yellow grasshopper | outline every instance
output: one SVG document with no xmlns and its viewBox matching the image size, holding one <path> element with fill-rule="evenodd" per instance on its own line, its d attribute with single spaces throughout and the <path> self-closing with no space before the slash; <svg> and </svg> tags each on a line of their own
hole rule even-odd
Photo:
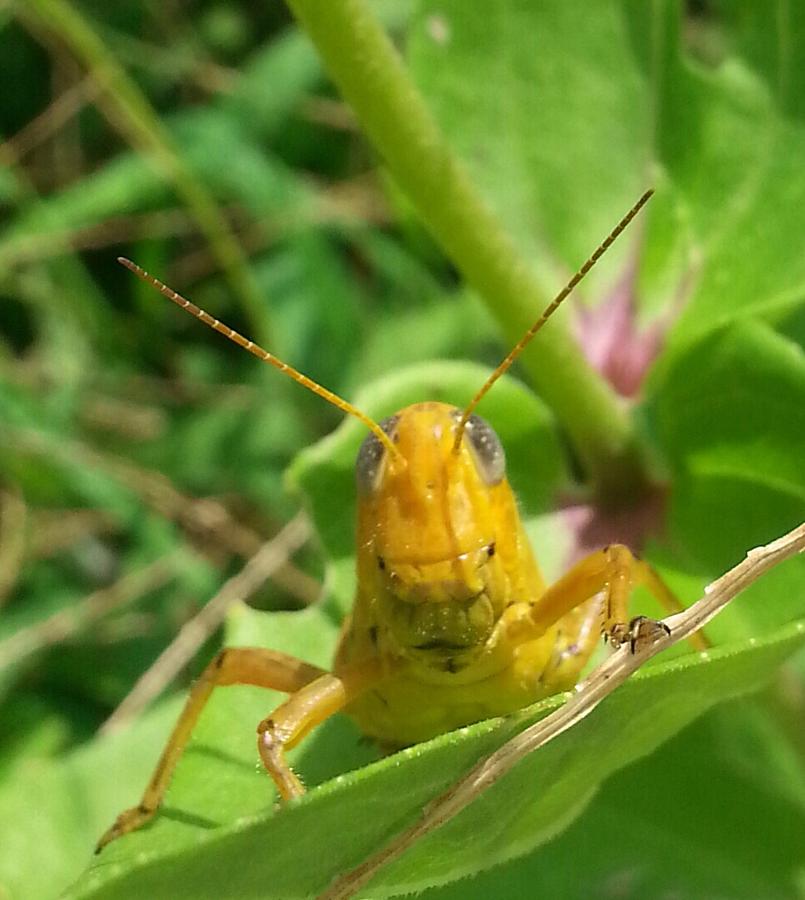
<svg viewBox="0 0 805 900">
<path fill-rule="evenodd" d="M 669 612 L 682 607 L 650 567 L 635 558 L 625 545 L 612 545 L 583 559 L 553 585 L 546 586 L 527 538 L 505 472 L 505 453 L 493 428 L 473 412 L 477 404 L 651 196 L 650 190 L 638 201 L 498 367 L 464 411 L 438 401 L 413 404 L 379 423 L 209 315 L 128 260 L 120 262 L 191 314 L 365 424 L 370 430 L 357 455 L 357 591 L 353 611 L 343 626 L 332 673 L 267 648 L 227 648 L 218 653 L 195 684 L 138 806 L 123 812 L 100 840 L 97 849 L 150 821 L 159 808 L 176 765 L 212 691 L 220 685 L 249 684 L 286 692 L 290 697 L 257 727 L 259 755 L 284 800 L 302 794 L 305 788 L 285 760 L 285 752 L 331 715 L 344 709 L 367 735 L 388 748 L 404 746 L 488 717 L 507 713 L 574 684 L 602 633 L 614 647 L 653 640 L 664 626 L 644 617 L 628 618 L 628 603 L 635 584 L 645 585 Z"/>
</svg>

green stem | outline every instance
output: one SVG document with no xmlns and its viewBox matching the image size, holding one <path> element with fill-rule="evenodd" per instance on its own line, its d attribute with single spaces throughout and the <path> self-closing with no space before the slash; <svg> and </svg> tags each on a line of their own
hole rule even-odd
<svg viewBox="0 0 805 900">
<path fill-rule="evenodd" d="M 256 340 L 264 343 L 267 339 L 267 314 L 245 257 L 213 197 L 187 166 L 143 93 L 116 60 L 110 49 L 75 8 L 66 0 L 31 0 L 29 7 L 36 10 L 39 25 L 56 33 L 82 61 L 99 85 L 104 89 L 106 109 L 112 113 L 111 120 L 129 142 L 150 157 L 157 170 L 170 182 L 187 205 L 240 302 Z"/>
<path fill-rule="evenodd" d="M 328 70 L 396 180 L 410 198 L 423 221 L 468 282 L 478 290 L 513 344 L 526 330 L 549 301 L 533 273 L 522 258 L 504 227 L 483 201 L 466 172 L 448 146 L 391 42 L 365 0 L 287 0 L 289 6 L 310 36 Z M 644 464 L 629 416 L 608 384 L 587 362 L 575 341 L 559 323 L 553 323 L 522 357 L 534 385 L 565 428 L 599 499 L 614 503 L 636 493 L 645 482 Z M 613 211 L 613 220 L 623 211 Z"/>
</svg>

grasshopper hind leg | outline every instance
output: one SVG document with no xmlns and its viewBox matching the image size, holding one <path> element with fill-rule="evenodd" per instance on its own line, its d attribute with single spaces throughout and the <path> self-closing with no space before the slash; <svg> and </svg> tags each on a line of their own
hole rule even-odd
<svg viewBox="0 0 805 900">
<path fill-rule="evenodd" d="M 326 675 L 324 670 L 287 655 L 262 648 L 230 648 L 222 651 L 211 661 L 195 684 L 138 805 L 122 812 L 101 838 L 96 848 L 96 854 L 113 840 L 139 828 L 153 818 L 161 804 L 176 766 L 185 749 L 197 722 L 213 691 L 217 687 L 239 684 L 248 684 L 293 694 Z M 276 782 L 280 785 L 280 775 L 269 769 Z M 288 781 L 296 777 L 291 774 L 286 776 Z"/>
</svg>

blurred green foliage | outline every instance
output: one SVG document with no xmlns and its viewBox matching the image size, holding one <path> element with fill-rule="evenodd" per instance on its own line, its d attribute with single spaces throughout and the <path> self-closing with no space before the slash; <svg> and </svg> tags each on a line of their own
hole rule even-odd
<svg viewBox="0 0 805 900">
<path fill-rule="evenodd" d="M 381 416 L 412 400 L 443 396 L 466 402 L 483 370 L 433 359 L 497 363 L 506 311 L 489 313 L 424 228 L 329 82 L 312 47 L 279 2 L 109 3 L 41 1 L 0 5 L 0 554 L 0 898 L 55 898 L 85 869 L 92 843 L 121 808 L 135 802 L 178 707 L 174 696 L 121 733 L 98 737 L 96 732 L 181 627 L 299 507 L 302 490 L 322 541 L 312 542 L 227 621 L 227 641 L 261 642 L 326 664 L 353 587 L 351 463 L 362 429 L 351 421 L 318 445 L 340 420 L 336 411 L 177 311 L 114 262 L 123 253 L 319 381 Z M 512 479 L 551 577 L 595 539 L 637 538 L 683 597 L 693 599 L 707 580 L 802 519 L 805 511 L 805 231 L 804 14 L 784 4 L 729 0 L 709 3 L 549 2 L 419 0 L 370 4 L 402 48 L 421 93 L 483 196 L 549 293 L 583 260 L 648 182 L 658 187 L 650 212 L 601 263 L 566 311 L 588 354 L 622 393 L 659 489 L 613 518 L 590 506 L 574 452 L 547 407 L 514 380 L 500 386 L 484 408 L 506 441 Z M 717 701 L 766 681 L 797 641 L 805 568 L 795 560 L 756 585 L 712 626 L 711 638 L 725 649 L 717 663 L 670 661 L 535 760 L 532 768 L 438 841 L 394 867 L 372 896 L 440 883 L 506 862 L 488 876 L 426 893 L 435 896 L 659 896 L 805 897 L 805 852 L 791 837 L 805 826 L 802 658 L 785 664 L 759 700 L 738 701 L 707 715 L 650 758 L 631 762 Z M 225 896 L 307 896 L 414 816 L 419 804 L 524 722 L 486 724 L 348 776 L 272 819 L 267 780 L 254 770 L 253 725 L 273 702 L 260 692 L 237 689 L 214 701 L 156 824 L 109 849 L 77 889 L 81 896 Z M 376 758 L 346 722 L 334 722 L 297 753 L 310 785 Z M 178 693 L 224 638 L 217 630 L 170 685 Z M 369 823 L 372 834 L 342 834 L 344 818 Z M 511 861 L 571 824 L 570 831 L 521 860 Z M 532 794 L 533 808 L 514 808 L 511 798 Z M 628 762 L 593 798 L 597 784 Z"/>
</svg>

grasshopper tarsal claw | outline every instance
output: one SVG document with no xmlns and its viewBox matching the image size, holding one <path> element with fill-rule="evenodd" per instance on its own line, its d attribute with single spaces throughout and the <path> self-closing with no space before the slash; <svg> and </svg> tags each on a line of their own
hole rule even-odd
<svg viewBox="0 0 805 900">
<path fill-rule="evenodd" d="M 150 808 L 144 804 L 127 810 L 120 814 L 114 823 L 99 840 L 94 851 L 96 855 L 100 853 L 106 845 L 127 832 L 138 829 L 152 818 L 156 812 L 156 808 Z"/>
<path fill-rule="evenodd" d="M 638 652 L 643 648 L 652 644 L 662 637 L 670 635 L 670 629 L 664 622 L 640 615 L 633 618 L 628 624 L 622 623 L 618 624 L 606 635 L 614 650 L 628 642 L 632 654 Z"/>
</svg>

